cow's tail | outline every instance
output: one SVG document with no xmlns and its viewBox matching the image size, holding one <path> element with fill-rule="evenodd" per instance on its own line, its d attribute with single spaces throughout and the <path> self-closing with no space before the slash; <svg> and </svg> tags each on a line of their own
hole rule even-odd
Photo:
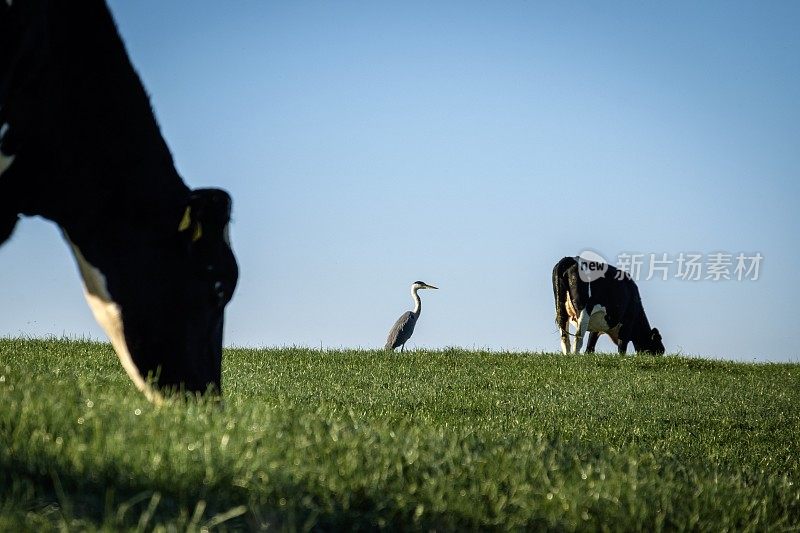
<svg viewBox="0 0 800 533">
<path fill-rule="evenodd" d="M 566 270 L 571 266 L 577 263 L 574 257 L 565 257 L 556 263 L 553 269 L 552 280 L 554 294 L 555 308 L 556 313 L 555 318 L 556 323 L 560 330 L 565 330 L 568 318 L 566 308 L 566 294 L 568 290 L 568 286 L 566 278 Z"/>
</svg>

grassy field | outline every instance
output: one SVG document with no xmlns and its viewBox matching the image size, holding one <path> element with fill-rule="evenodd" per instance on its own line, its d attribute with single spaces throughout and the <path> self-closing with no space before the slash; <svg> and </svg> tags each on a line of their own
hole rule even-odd
<svg viewBox="0 0 800 533">
<path fill-rule="evenodd" d="M 224 364 L 225 408 L 202 402 L 172 402 L 160 408 L 149 405 L 128 380 L 109 345 L 76 341 L 0 339 L 0 532 L 57 528 L 74 530 L 305 529 L 468 529 L 800 531 L 800 364 L 748 364 L 673 357 L 599 355 L 587 356 L 447 350 L 388 355 L 382 352 L 294 349 L 226 350 Z"/>
</svg>

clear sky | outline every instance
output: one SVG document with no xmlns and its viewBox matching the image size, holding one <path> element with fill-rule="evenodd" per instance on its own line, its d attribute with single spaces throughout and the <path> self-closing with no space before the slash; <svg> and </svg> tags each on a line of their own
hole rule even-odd
<svg viewBox="0 0 800 533">
<path fill-rule="evenodd" d="M 244 346 L 381 347 L 395 318 L 413 306 L 408 289 L 417 278 L 442 288 L 423 292 L 423 312 L 409 347 L 559 350 L 550 277 L 555 261 L 589 248 L 616 262 L 619 253 L 702 254 L 705 267 L 712 253 L 763 255 L 758 280 L 676 280 L 677 265 L 670 265 L 669 280 L 640 278 L 639 286 L 651 323 L 660 328 L 669 352 L 746 360 L 800 360 L 794 328 L 800 297 L 797 203 L 800 199 L 800 8 L 798 2 L 301 2 L 110 1 L 133 62 L 144 82 L 179 171 L 190 186 L 221 186 L 235 197 L 232 236 L 242 275 L 228 314 L 226 344 Z M 76 267 L 54 224 L 26 218 L 0 253 L 0 335 L 59 335 L 103 337 L 83 299 Z M 604 337 L 597 347 L 609 351 L 613 345 Z"/>
</svg>

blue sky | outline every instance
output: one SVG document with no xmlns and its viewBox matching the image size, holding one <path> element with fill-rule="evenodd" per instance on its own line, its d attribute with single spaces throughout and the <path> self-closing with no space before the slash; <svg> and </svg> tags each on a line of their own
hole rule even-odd
<svg viewBox="0 0 800 533">
<path fill-rule="evenodd" d="M 650 321 L 662 331 L 668 351 L 736 359 L 782 361 L 800 359 L 791 324 L 800 298 L 797 206 L 800 190 L 800 6 L 795 2 L 622 2 L 171 2 L 114 0 L 110 3 L 133 62 L 143 80 L 180 173 L 191 186 L 221 186 L 235 196 L 233 238 L 241 269 L 240 285 L 228 313 L 226 344 L 246 346 L 380 347 L 395 319 L 412 305 L 408 287 L 417 278 L 442 288 L 423 293 L 424 311 L 409 346 L 558 350 L 549 273 L 557 259 L 590 248 L 614 261 L 619 253 L 762 253 L 758 281 L 640 280 L 639 285 Z M 0 335 L 102 336 L 84 302 L 76 268 L 54 225 L 27 218 L 0 252 Z M 611 350 L 610 340 L 602 339 L 598 348 Z"/>
</svg>

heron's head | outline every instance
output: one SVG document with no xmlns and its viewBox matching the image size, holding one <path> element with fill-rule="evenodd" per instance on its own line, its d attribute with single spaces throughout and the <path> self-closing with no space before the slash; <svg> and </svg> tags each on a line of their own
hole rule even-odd
<svg viewBox="0 0 800 533">
<path fill-rule="evenodd" d="M 438 289 L 438 287 L 433 286 L 426 283 L 422 281 L 415 281 L 412 285 L 412 290 L 427 289 Z"/>
</svg>

